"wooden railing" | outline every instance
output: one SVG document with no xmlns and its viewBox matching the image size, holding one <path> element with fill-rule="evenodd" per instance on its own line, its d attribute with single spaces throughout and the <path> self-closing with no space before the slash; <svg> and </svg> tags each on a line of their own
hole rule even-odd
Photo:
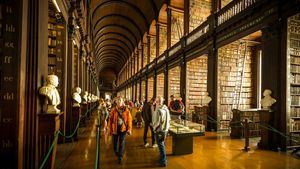
<svg viewBox="0 0 300 169">
<path fill-rule="evenodd" d="M 186 39 L 186 45 L 188 45 L 197 39 L 198 39 L 202 36 L 206 34 L 209 30 L 210 26 L 209 28 L 209 20 L 207 20 L 204 22 L 198 27 L 189 34 Z"/>
<path fill-rule="evenodd" d="M 204 22 L 194 30 L 191 32 L 185 37 L 168 49 L 167 49 L 165 53 L 156 58 L 142 69 L 141 69 L 139 74 L 145 74 L 147 69 L 150 70 L 155 66 L 155 61 L 157 61 L 157 65 L 158 64 L 165 60 L 167 56 L 166 57 L 166 53 L 168 53 L 168 57 L 170 57 L 177 52 L 182 48 L 182 44 L 183 42 L 186 46 L 190 44 L 196 40 L 207 35 L 215 26 L 219 26 L 224 23 L 226 22 L 241 12 L 256 3 L 264 0 L 234 0 L 228 4 L 215 14 L 210 15 L 206 21 Z M 120 86 L 123 86 L 124 82 L 123 84 Z"/>
<path fill-rule="evenodd" d="M 171 56 L 175 53 L 181 49 L 181 41 L 178 42 L 169 49 L 169 56 Z"/>
<path fill-rule="evenodd" d="M 217 26 L 218 26 L 222 24 L 230 19 L 239 13 L 255 3 L 261 0 L 235 0 L 231 2 L 223 8 L 217 13 Z"/>
</svg>

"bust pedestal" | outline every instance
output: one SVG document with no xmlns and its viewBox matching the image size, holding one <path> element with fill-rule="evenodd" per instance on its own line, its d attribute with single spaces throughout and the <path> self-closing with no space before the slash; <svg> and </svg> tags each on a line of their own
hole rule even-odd
<svg viewBox="0 0 300 169">
<path fill-rule="evenodd" d="M 87 110 L 91 110 L 90 109 L 92 105 L 91 106 L 92 103 L 91 102 L 87 104 L 88 106 L 87 105 Z M 91 114 L 91 112 L 88 112 L 87 114 L 87 118 L 89 121 Z"/>
<path fill-rule="evenodd" d="M 274 134 L 273 132 L 269 130 L 264 127 L 260 127 L 261 136 L 261 140 L 259 141 L 258 146 L 261 149 L 265 149 L 270 150 L 275 148 L 276 147 L 272 146 L 272 139 Z M 272 126 L 272 114 L 275 113 L 269 110 L 261 109 L 262 110 L 257 110 L 259 111 L 260 119 L 260 124 L 264 126 L 267 124 Z"/>
<path fill-rule="evenodd" d="M 74 132 L 80 119 L 81 113 L 81 108 L 79 107 L 72 107 L 72 124 L 71 131 Z M 73 137 L 76 142 L 78 140 L 77 133 L 78 130 L 77 130 L 74 135 Z"/>
<path fill-rule="evenodd" d="M 81 111 L 80 115 L 81 113 L 81 117 L 80 126 L 82 127 L 86 126 L 86 116 L 85 116 L 88 109 L 88 104 L 82 104 L 81 107 Z"/>
<path fill-rule="evenodd" d="M 59 132 L 60 124 L 60 116 L 64 113 L 59 113 L 61 114 L 39 114 L 38 117 L 38 126 L 39 124 L 38 130 L 39 158 L 39 165 L 41 165 L 49 150 L 51 145 L 55 138 L 55 134 L 58 130 Z M 55 160 L 56 152 L 56 143 L 46 163 L 44 168 L 47 169 L 54 169 Z"/>
</svg>

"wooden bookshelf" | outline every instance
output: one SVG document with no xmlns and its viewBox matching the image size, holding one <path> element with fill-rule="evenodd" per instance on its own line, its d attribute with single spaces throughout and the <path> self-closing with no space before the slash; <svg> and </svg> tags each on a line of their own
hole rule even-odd
<svg viewBox="0 0 300 169">
<path fill-rule="evenodd" d="M 161 74 L 157 75 L 157 84 L 156 88 L 157 92 L 157 96 L 161 96 L 164 97 L 164 74 L 163 73 L 159 73 Z"/>
<path fill-rule="evenodd" d="M 260 121 L 260 115 L 258 110 L 256 109 L 248 109 L 242 110 L 234 109 L 233 112 L 233 117 L 230 123 L 231 131 L 230 135 L 232 139 L 233 138 L 243 138 L 244 136 L 244 129 L 242 125 L 242 123 L 236 123 L 238 122 L 242 122 L 246 120 L 244 119 L 248 119 L 249 125 L 249 137 L 260 137 L 260 125 L 259 127 Z"/>
<path fill-rule="evenodd" d="M 183 35 L 184 33 L 184 15 L 183 13 L 172 10 L 171 13 L 171 46 L 172 46 L 178 42 Z"/>
<path fill-rule="evenodd" d="M 136 92 L 137 90 L 136 99 L 137 100 L 139 100 L 140 96 L 140 83 L 138 82 L 136 86 L 137 88 Z"/>
<path fill-rule="evenodd" d="M 212 4 L 211 0 L 190 0 L 190 12 L 189 29 L 190 33 L 192 31 L 204 22 L 211 13 L 211 10 Z"/>
<path fill-rule="evenodd" d="M 203 97 L 207 91 L 207 69 L 208 71 L 207 63 L 207 59 L 208 59 L 207 55 L 204 55 L 199 57 L 188 62 L 187 63 L 187 67 L 186 72 L 187 70 L 186 91 L 186 108 L 187 114 L 190 114 L 195 111 L 194 108 L 195 106 L 199 106 L 201 105 L 201 101 Z"/>
<path fill-rule="evenodd" d="M 153 96 L 153 91 L 154 85 L 153 87 L 154 83 L 154 78 L 153 77 L 149 77 L 148 80 L 148 92 L 147 90 L 148 95 L 147 100 L 149 101 Z"/>
<path fill-rule="evenodd" d="M 142 100 L 146 99 L 146 97 L 145 97 L 146 95 L 145 91 L 146 93 L 146 82 L 144 79 L 141 84 L 141 91 L 142 89 L 141 94 Z"/>
<path fill-rule="evenodd" d="M 148 46 L 149 45 L 145 44 L 143 46 L 143 69 L 148 63 Z"/>
<path fill-rule="evenodd" d="M 73 66 L 74 64 L 74 69 L 72 70 L 74 70 L 73 74 L 74 78 L 73 78 L 74 80 L 73 85 L 74 85 L 73 87 L 77 86 L 78 84 L 79 86 L 79 63 L 78 65 L 79 61 L 79 51 L 77 46 L 75 44 L 74 47 L 74 61 Z"/>
<path fill-rule="evenodd" d="M 254 91 L 253 80 L 254 75 L 252 70 L 253 58 L 251 47 L 246 44 L 248 43 L 241 41 L 237 41 L 223 47 L 218 50 L 218 107 L 218 120 L 220 123 L 217 130 L 225 130 L 229 129 L 229 123 L 232 118 L 232 109 L 247 109 L 252 108 L 255 99 L 253 95 Z M 242 71 L 244 71 L 243 78 L 242 77 Z M 236 86 L 241 86 L 242 83 L 242 88 Z M 242 68 L 245 63 L 244 69 Z"/>
<path fill-rule="evenodd" d="M 163 25 L 159 25 L 159 57 L 167 48 L 167 27 Z"/>
<path fill-rule="evenodd" d="M 66 33 L 65 20 L 64 20 L 62 15 L 57 11 L 52 1 L 48 1 L 49 5 L 48 12 L 48 74 L 54 74 L 58 76 L 59 80 L 59 84 L 57 88 L 62 99 L 64 96 L 64 91 L 65 61 L 66 56 L 65 58 L 66 52 L 65 54 L 66 38 Z M 64 103 L 63 103 L 59 105 L 61 110 L 63 110 L 62 108 Z"/>
<path fill-rule="evenodd" d="M 156 36 L 150 36 L 150 64 L 156 57 Z"/>
<path fill-rule="evenodd" d="M 174 95 L 175 97 L 179 97 L 180 95 L 180 67 L 178 66 L 176 67 L 175 67 L 169 70 L 168 86 L 169 86 L 168 88 L 169 92 L 168 90 L 169 96 L 167 97 L 170 97 L 170 95 Z"/>
<path fill-rule="evenodd" d="M 287 78 L 288 76 L 287 83 L 291 84 L 289 85 L 288 86 L 288 95 L 287 104 L 290 106 L 287 106 L 287 129 L 288 133 L 286 133 L 292 137 L 300 137 L 300 30 L 300 14 L 298 14 L 293 16 L 288 19 L 288 44 L 287 42 L 288 52 L 287 58 L 288 64 L 288 73 Z M 294 142 L 290 140 L 288 140 L 288 146 L 294 147 L 295 146 L 300 146 L 300 144 Z"/>
</svg>

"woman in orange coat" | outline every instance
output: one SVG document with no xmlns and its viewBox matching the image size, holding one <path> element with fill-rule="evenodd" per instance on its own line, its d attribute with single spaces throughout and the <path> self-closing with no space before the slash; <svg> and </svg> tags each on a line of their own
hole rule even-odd
<svg viewBox="0 0 300 169">
<path fill-rule="evenodd" d="M 119 98 L 116 98 L 116 106 L 111 110 L 108 126 L 108 131 L 112 136 L 114 152 L 119 159 L 119 164 L 121 164 L 122 163 L 125 146 L 125 139 L 126 133 L 131 136 L 132 128 L 132 117 L 128 108 L 125 107 L 124 101 L 121 97 L 117 97 Z"/>
</svg>

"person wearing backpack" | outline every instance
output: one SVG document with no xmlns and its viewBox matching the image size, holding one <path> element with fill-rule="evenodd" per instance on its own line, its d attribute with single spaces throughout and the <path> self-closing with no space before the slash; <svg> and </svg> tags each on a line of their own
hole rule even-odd
<svg viewBox="0 0 300 169">
<path fill-rule="evenodd" d="M 125 148 L 125 140 L 126 134 L 131 135 L 132 131 L 132 118 L 129 109 L 125 106 L 124 101 L 121 97 L 117 97 L 119 98 L 116 98 L 116 104 L 115 108 L 113 108 L 110 114 L 108 125 L 108 131 L 111 136 L 112 134 L 113 145 L 114 151 L 119 160 L 119 164 L 122 164 L 123 156 Z"/>
<path fill-rule="evenodd" d="M 164 101 L 163 97 L 158 97 L 156 103 L 156 105 L 157 107 L 152 116 L 152 123 L 153 129 L 155 133 L 156 137 L 156 141 L 159 149 L 160 156 L 159 163 L 161 167 L 166 167 L 167 163 L 166 153 L 165 142 L 166 137 L 170 126 L 170 120 L 171 122 L 170 114 L 169 110 L 167 106 L 163 104 L 165 102 Z"/>
</svg>

